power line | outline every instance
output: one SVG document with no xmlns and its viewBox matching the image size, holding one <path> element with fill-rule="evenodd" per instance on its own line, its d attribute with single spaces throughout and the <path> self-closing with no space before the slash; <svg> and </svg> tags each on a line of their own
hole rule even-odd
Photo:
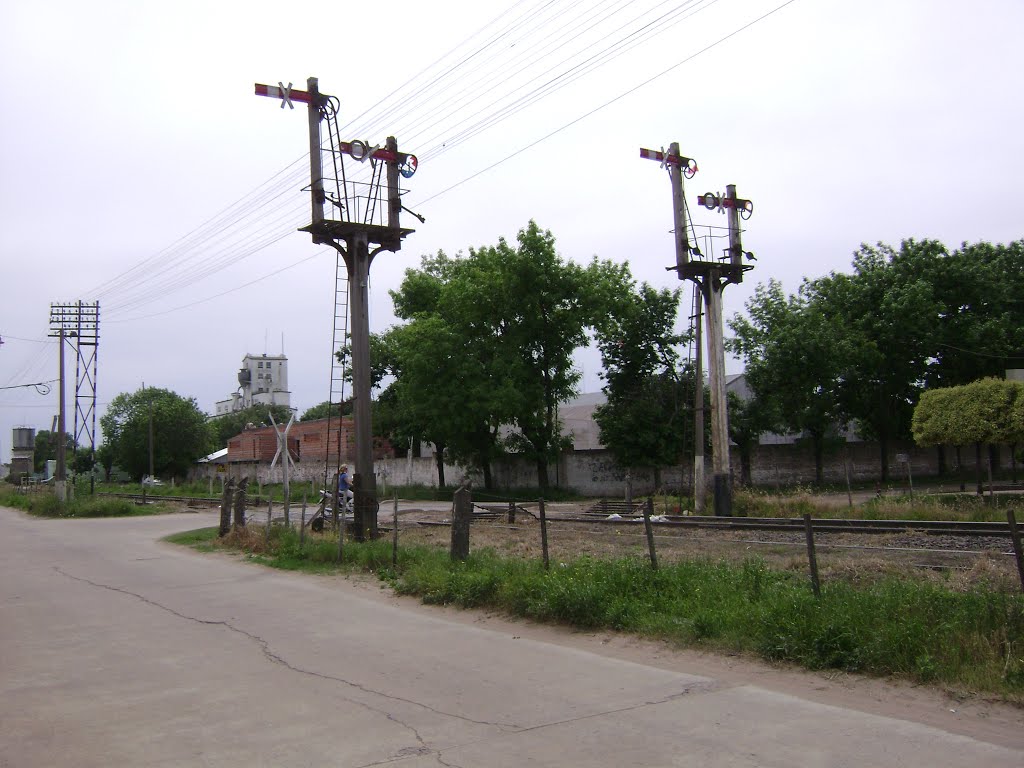
<svg viewBox="0 0 1024 768">
<path fill-rule="evenodd" d="M 0 390 L 7 390 L 23 388 L 35 387 L 40 394 L 45 395 L 49 394 L 50 390 L 48 385 L 56 382 L 59 379 L 52 379 L 52 380 L 37 382 L 5 386 L 0 386 Z M 40 386 L 41 387 L 45 388 L 45 391 L 39 391 Z"/>
<path fill-rule="evenodd" d="M 585 32 L 636 4 L 597 5 L 553 28 L 547 23 L 569 14 L 579 3 L 538 2 L 528 7 L 503 26 L 499 25 L 524 4 L 520 0 L 504 12 L 354 120 L 368 126 L 412 114 L 419 114 L 406 129 L 414 136 L 449 120 L 448 128 L 438 127 L 438 143 L 421 154 L 421 158 L 438 156 L 512 116 L 618 56 L 712 4 L 718 0 L 686 0 L 654 19 L 649 16 L 667 0 L 634 14 L 618 35 L 607 33 L 595 41 L 585 42 L 556 66 L 566 68 L 525 94 L 521 91 L 542 76 L 536 75 L 494 99 L 491 88 L 481 87 L 476 98 L 462 101 L 460 108 L 466 108 L 477 100 L 490 98 L 485 115 L 451 121 L 454 111 L 438 119 L 436 106 L 422 114 L 422 106 L 445 101 L 436 97 L 462 84 L 465 67 L 520 62 L 517 76 L 562 49 L 564 36 L 556 36 L 582 19 L 594 22 Z M 301 201 L 283 210 L 278 203 L 284 195 L 294 194 L 305 172 L 301 166 L 307 153 L 170 245 L 97 287 L 98 297 L 117 295 L 105 305 L 115 316 L 182 289 L 231 266 L 292 234 L 303 221 L 299 216 L 306 203 Z M 427 203 L 509 160 L 663 76 L 794 2 L 790 0 L 625 92 L 419 203 Z M 495 31 L 473 48 L 470 43 L 488 29 Z M 415 98 L 401 99 L 401 94 L 415 86 Z M 542 38 L 524 45 L 539 28 Z M 210 299 L 180 305 L 184 309 Z M 513 46 L 520 46 L 515 56 L 508 55 Z M 366 173 L 365 165 L 355 173 Z M 415 85 L 426 78 L 426 85 Z"/>
<path fill-rule="evenodd" d="M 660 78 L 700 55 L 710 50 L 763 20 L 797 0 L 788 0 L 773 9 L 660 72 L 623 92 L 593 109 L 513 152 L 501 159 L 448 187 L 443 190 L 413 204 L 417 206 L 422 206 L 517 156 L 611 105 Z"/>
<path fill-rule="evenodd" d="M 301 265 L 330 252 L 325 249 L 299 261 L 238 286 L 187 304 L 171 308 L 160 312 L 112 321 L 107 319 L 107 323 L 115 322 L 119 323 L 128 322 L 134 322 L 164 315 L 190 308 L 243 289 Z"/>
</svg>

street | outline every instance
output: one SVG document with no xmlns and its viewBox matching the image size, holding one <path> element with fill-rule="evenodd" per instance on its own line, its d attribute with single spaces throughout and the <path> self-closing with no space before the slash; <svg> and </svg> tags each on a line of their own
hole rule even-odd
<svg viewBox="0 0 1024 768">
<path fill-rule="evenodd" d="M 669 664 L 601 652 L 598 641 L 554 629 L 452 617 L 446 610 L 411 607 L 378 587 L 356 586 L 340 578 L 274 571 L 223 555 L 206 555 L 158 541 L 168 533 L 215 524 L 215 513 L 93 520 L 45 520 L 0 507 L 0 767 L 57 766 L 462 766 L 857 766 L 1014 766 L 1024 765 L 1023 729 L 991 723 L 973 736 L 970 723 L 893 715 L 832 693 L 828 703 L 802 690 L 720 673 L 721 665 Z"/>
</svg>

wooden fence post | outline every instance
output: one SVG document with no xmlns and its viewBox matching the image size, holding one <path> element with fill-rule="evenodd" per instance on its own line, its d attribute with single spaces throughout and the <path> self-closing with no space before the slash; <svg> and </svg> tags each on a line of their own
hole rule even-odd
<svg viewBox="0 0 1024 768">
<path fill-rule="evenodd" d="M 234 514 L 233 525 L 236 527 L 245 527 L 245 519 L 246 497 L 248 482 L 248 477 L 243 477 L 239 482 L 234 492 Z"/>
<path fill-rule="evenodd" d="M 397 567 L 399 539 L 398 497 L 397 490 L 393 491 L 394 496 L 393 503 L 393 544 L 392 563 L 393 567 Z"/>
<path fill-rule="evenodd" d="M 303 496 L 300 525 L 300 552 L 304 546 L 304 536 L 307 502 L 307 496 L 305 492 Z"/>
<path fill-rule="evenodd" d="M 1013 509 L 1007 509 L 1007 518 L 1010 530 L 1018 572 L 1022 587 L 1024 591 L 1024 549 L 1022 549 L 1022 541 L 1020 532 L 1015 519 L 1015 515 Z"/>
<path fill-rule="evenodd" d="M 220 512 L 220 522 L 218 534 L 220 537 L 224 537 L 230 532 L 231 526 L 231 506 L 234 490 L 234 479 L 229 479 L 223 489 Z"/>
<path fill-rule="evenodd" d="M 452 518 L 450 556 L 452 560 L 464 560 L 469 556 L 470 536 L 470 527 L 472 516 L 472 507 L 471 492 L 467 487 L 463 486 L 456 491 L 453 498 L 453 514 Z"/>
<path fill-rule="evenodd" d="M 516 523 L 516 509 L 514 501 L 509 501 L 508 506 L 507 519 L 507 523 L 511 525 Z"/>
<path fill-rule="evenodd" d="M 654 504 L 653 497 L 649 496 L 643 506 L 643 513 L 644 523 L 652 569 L 656 571 L 658 567 L 651 518 Z"/>
<path fill-rule="evenodd" d="M 820 598 L 820 587 L 818 570 L 811 517 L 809 513 L 805 513 L 803 516 L 807 546 L 812 585 L 813 591 L 816 598 Z"/>
<path fill-rule="evenodd" d="M 267 517 L 267 521 L 265 533 L 265 538 L 267 543 L 269 544 L 270 533 L 272 521 L 272 500 L 268 497 Z"/>
<path fill-rule="evenodd" d="M 547 522 L 544 499 L 542 497 L 539 501 L 539 512 L 541 532 L 543 565 L 546 571 L 550 568 L 549 558 L 548 543 L 547 526 Z"/>
</svg>

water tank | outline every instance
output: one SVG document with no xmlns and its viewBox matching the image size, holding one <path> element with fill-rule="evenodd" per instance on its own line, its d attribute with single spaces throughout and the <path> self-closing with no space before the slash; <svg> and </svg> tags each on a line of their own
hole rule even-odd
<svg viewBox="0 0 1024 768">
<path fill-rule="evenodd" d="M 239 385 L 243 387 L 248 387 L 251 383 L 251 371 L 247 368 L 243 368 L 239 370 L 237 378 Z"/>
<path fill-rule="evenodd" d="M 35 441 L 35 428 L 14 428 L 12 431 L 12 445 L 15 450 L 33 450 Z"/>
</svg>

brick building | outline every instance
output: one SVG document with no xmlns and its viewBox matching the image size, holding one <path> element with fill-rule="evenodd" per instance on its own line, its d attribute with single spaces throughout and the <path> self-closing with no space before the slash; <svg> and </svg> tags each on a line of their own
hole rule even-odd
<svg viewBox="0 0 1024 768">
<path fill-rule="evenodd" d="M 337 418 L 295 422 L 288 433 L 288 448 L 295 465 L 294 476 L 298 479 L 313 479 L 324 472 L 324 466 L 335 467 L 339 462 L 352 464 L 355 453 L 355 437 L 353 419 L 347 416 L 339 422 Z M 262 481 L 279 481 L 280 466 L 270 473 L 270 465 L 277 450 L 277 438 L 273 426 L 248 429 L 228 440 L 227 454 L 223 460 L 229 476 L 239 478 L 244 476 L 257 477 Z M 374 438 L 374 459 L 393 457 L 393 451 L 389 442 L 382 438 Z"/>
</svg>

